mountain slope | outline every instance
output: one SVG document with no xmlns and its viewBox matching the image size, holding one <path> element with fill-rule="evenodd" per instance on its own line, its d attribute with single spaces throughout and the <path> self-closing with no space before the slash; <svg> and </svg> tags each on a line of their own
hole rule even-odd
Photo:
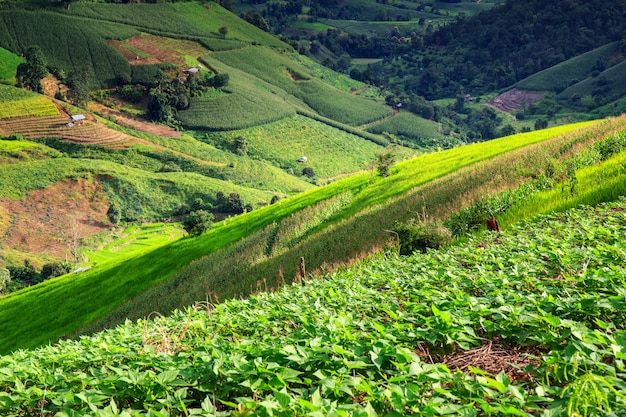
<svg viewBox="0 0 626 417">
<path fill-rule="evenodd" d="M 461 247 L 403 258 L 382 255 L 320 279 L 242 300 L 232 300 L 217 306 L 199 304 L 167 318 L 125 324 L 87 338 L 0 357 L 0 409 L 4 414 L 45 413 L 108 415 L 242 415 L 368 415 L 494 415 L 573 414 L 592 408 L 603 414 L 626 408 L 626 399 L 620 394 L 626 387 L 622 372 L 624 308 L 622 246 L 620 238 L 624 233 L 624 201 L 596 208 L 587 207 L 534 219 L 501 234 L 482 234 Z"/>
</svg>

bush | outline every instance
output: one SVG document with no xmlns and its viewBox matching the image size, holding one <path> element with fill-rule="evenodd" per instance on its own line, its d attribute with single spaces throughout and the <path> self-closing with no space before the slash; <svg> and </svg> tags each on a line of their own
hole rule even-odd
<svg viewBox="0 0 626 417">
<path fill-rule="evenodd" d="M 0 293 L 2 293 L 5 289 L 11 280 L 11 276 L 9 270 L 5 268 L 0 268 Z"/>
<path fill-rule="evenodd" d="M 111 204 L 107 212 L 108 219 L 109 219 L 111 223 L 115 225 L 119 224 L 119 223 L 121 219 L 121 213 L 122 215 L 120 208 L 115 204 Z"/>
<path fill-rule="evenodd" d="M 213 214 L 204 210 L 198 210 L 189 214 L 183 221 L 183 226 L 186 232 L 191 236 L 198 236 L 207 231 L 212 227 L 214 218 Z"/>
<path fill-rule="evenodd" d="M 428 249 L 438 249 L 450 244 L 452 237 L 452 233 L 438 221 L 425 221 L 415 218 L 403 223 L 398 223 L 394 229 L 397 234 L 400 241 L 400 255 L 410 255 L 416 251 L 424 252 Z"/>
<path fill-rule="evenodd" d="M 42 268 L 40 275 L 41 275 L 41 280 L 45 280 L 66 274 L 71 271 L 71 265 L 66 262 L 57 262 L 45 264 Z"/>
</svg>

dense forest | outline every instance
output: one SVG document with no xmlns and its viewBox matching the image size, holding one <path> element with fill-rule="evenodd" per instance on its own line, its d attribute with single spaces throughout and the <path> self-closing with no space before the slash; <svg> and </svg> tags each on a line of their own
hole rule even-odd
<svg viewBox="0 0 626 417">
<path fill-rule="evenodd" d="M 373 65 L 366 72 L 351 72 L 355 78 L 389 86 L 430 99 L 453 97 L 462 92 L 482 93 L 506 87 L 532 74 L 609 42 L 622 40 L 626 29 L 626 4 L 620 0 L 607 0 L 600 4 L 583 0 L 558 0 L 547 2 L 540 0 L 509 0 L 503 4 L 471 17 L 459 15 L 455 22 L 435 29 L 422 16 L 423 31 L 408 31 L 398 24 L 387 34 L 353 34 L 332 29 L 308 35 L 309 53 L 313 55 L 323 46 L 337 57 L 336 61 L 326 60 L 326 64 L 340 71 L 349 69 L 340 58 L 348 54 L 352 58 L 382 58 L 385 62 Z M 254 0 L 241 3 L 267 4 L 260 16 L 248 12 L 245 17 L 268 26 L 274 33 L 281 33 L 290 19 L 294 19 L 306 9 L 311 22 L 321 18 L 381 21 L 400 21 L 417 18 L 411 13 L 439 13 L 432 5 L 426 10 L 424 4 L 417 3 L 414 8 L 404 10 L 396 15 L 367 13 L 365 6 L 353 6 L 341 1 L 295 1 L 287 3 L 271 3 L 260 0 Z M 599 61 L 597 69 L 601 70 L 609 63 Z"/>
<path fill-rule="evenodd" d="M 428 37 L 424 47 L 413 44 L 412 50 L 400 58 L 401 65 L 390 65 L 385 68 L 391 74 L 405 80 L 405 89 L 432 99 L 454 95 L 462 91 L 483 92 L 504 88 L 532 74 L 609 42 L 621 40 L 626 29 L 626 3 L 620 0 L 608 0 L 600 4 L 582 0 L 560 0 L 548 2 L 540 0 L 509 0 L 504 5 L 496 7 L 489 11 L 444 27 Z M 406 74 L 399 73 L 407 64 L 420 71 Z M 600 62 L 598 71 L 607 63 Z"/>
</svg>

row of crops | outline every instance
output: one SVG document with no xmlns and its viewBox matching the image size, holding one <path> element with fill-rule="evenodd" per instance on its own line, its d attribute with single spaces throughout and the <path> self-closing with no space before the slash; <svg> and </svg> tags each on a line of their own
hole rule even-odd
<svg viewBox="0 0 626 417">
<path fill-rule="evenodd" d="M 618 415 L 626 408 L 625 353 L 626 348 L 623 237 L 626 232 L 625 200 L 595 208 L 581 208 L 524 223 L 503 234 L 481 234 L 466 245 L 407 258 L 383 255 L 320 279 L 243 300 L 228 301 L 218 306 L 200 305 L 154 321 L 132 322 L 77 341 L 65 341 L 33 351 L 19 351 L 0 359 L 0 411 L 5 415 L 92 415 L 96 416 L 271 415 L 351 416 L 452 415 L 468 416 L 489 415 Z"/>
</svg>

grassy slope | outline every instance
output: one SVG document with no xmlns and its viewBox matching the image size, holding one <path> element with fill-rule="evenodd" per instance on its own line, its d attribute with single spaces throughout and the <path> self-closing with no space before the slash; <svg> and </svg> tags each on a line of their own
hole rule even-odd
<svg viewBox="0 0 626 417">
<path fill-rule="evenodd" d="M 145 254 L 109 264 L 103 264 L 79 276 L 59 278 L 8 296 L 0 301 L 0 349 L 6 351 L 19 346 L 36 346 L 72 332 L 101 316 L 187 265 L 192 261 L 264 228 L 273 222 L 322 200 L 349 190 L 355 195 L 350 205 L 346 206 L 339 214 L 331 218 L 331 223 L 350 218 L 373 205 L 403 194 L 415 187 L 454 171 L 511 150 L 544 140 L 580 126 L 572 125 L 473 145 L 433 154 L 426 155 L 401 164 L 393 176 L 372 183 L 369 174 L 360 174 L 324 187 L 218 224 L 209 232 L 199 238 L 181 240 Z M 52 310 L 56 312 L 54 318 L 43 312 Z M 66 285 L 71 280 L 73 285 Z"/>
<path fill-rule="evenodd" d="M 580 97 L 601 95 L 604 102 L 609 102 L 617 99 L 623 96 L 626 92 L 626 60 L 603 71 L 596 77 L 590 77 L 566 89 L 557 96 L 561 100 L 570 100 L 572 96 L 577 95 Z M 597 83 L 603 77 L 609 84 L 604 86 L 604 89 L 599 90 L 599 93 L 595 92 L 598 88 L 603 86 Z"/>
<path fill-rule="evenodd" d="M 380 102 L 353 96 L 312 77 L 310 70 L 284 55 L 264 47 L 254 46 L 242 49 L 211 54 L 203 58 L 210 63 L 216 59 L 230 66 L 239 68 L 261 79 L 278 87 L 301 100 L 321 115 L 328 117 L 340 122 L 352 125 L 359 125 L 379 119 L 391 113 L 389 107 Z"/>
<path fill-rule="evenodd" d="M 519 82 L 515 86 L 520 89 L 535 91 L 553 91 L 560 86 L 569 84 L 571 82 L 575 81 L 579 82 L 589 77 L 593 67 L 596 64 L 597 60 L 602 58 L 607 60 L 619 51 L 619 42 L 614 42 L 565 61 L 545 70 L 539 72 Z"/>
<path fill-rule="evenodd" d="M 356 172 L 367 167 L 375 158 L 377 153 L 383 151 L 383 147 L 346 132 L 338 131 L 325 124 L 298 115 L 293 117 L 285 118 L 276 122 L 243 130 L 215 133 L 207 135 L 208 140 L 225 147 L 237 136 L 244 136 L 248 143 L 248 155 L 253 158 L 261 158 L 285 169 L 292 169 L 298 176 L 304 167 L 311 167 L 319 178 L 333 177 L 339 174 Z M 306 164 L 296 162 L 302 156 L 308 156 Z"/>
<path fill-rule="evenodd" d="M 0 47 L 0 80 L 4 82 L 11 83 L 15 82 L 15 76 L 18 65 L 24 60 L 6 49 Z"/>
<path fill-rule="evenodd" d="M 625 202 L 602 207 L 581 209 L 529 221 L 501 234 L 481 235 L 462 246 L 404 258 L 379 256 L 348 269 L 273 293 L 178 312 L 172 317 L 123 325 L 88 338 L 0 357 L 0 410 L 5 414 L 57 413 L 64 405 L 74 412 L 113 414 L 118 411 L 143 417 L 160 411 L 169 415 L 300 415 L 398 416 L 403 415 L 582 415 L 590 405 L 598 416 L 626 408 L 623 368 L 625 320 L 623 246 Z"/>
<path fill-rule="evenodd" d="M 402 111 L 398 115 L 387 120 L 368 127 L 367 130 L 374 133 L 380 133 L 387 132 L 408 140 L 423 140 L 443 138 L 443 135 L 438 131 L 439 124 L 433 121 L 425 119 L 410 112 Z"/>
</svg>

